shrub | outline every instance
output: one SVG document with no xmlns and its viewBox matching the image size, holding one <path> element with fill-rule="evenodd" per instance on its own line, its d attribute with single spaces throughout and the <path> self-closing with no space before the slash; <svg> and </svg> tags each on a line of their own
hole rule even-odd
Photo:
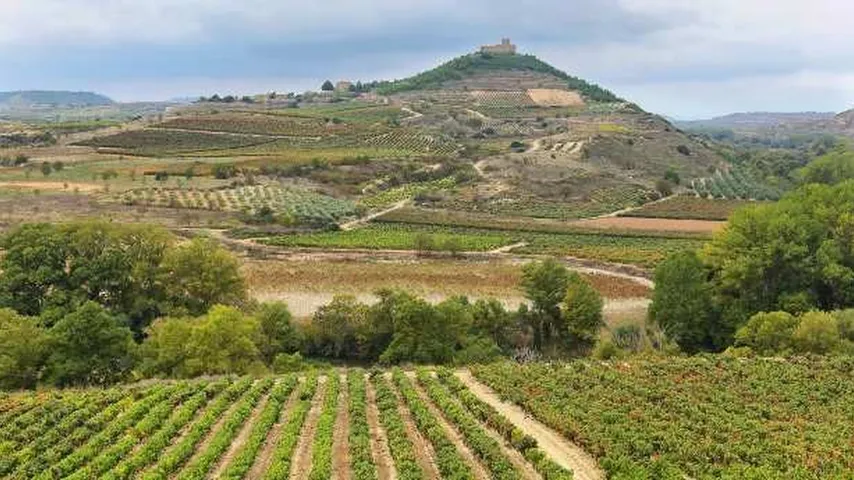
<svg viewBox="0 0 854 480">
<path fill-rule="evenodd" d="M 753 316 L 735 335 L 735 345 L 749 347 L 761 355 L 775 354 L 784 352 L 792 348 L 793 335 L 798 325 L 798 319 L 789 313 L 783 312 L 772 312 L 770 313 L 759 313 Z"/>
<path fill-rule="evenodd" d="M 824 354 L 829 353 L 838 347 L 841 339 L 839 330 L 836 319 L 830 314 L 822 312 L 810 312 L 803 315 L 799 324 L 792 337 L 793 343 L 796 350 L 803 353 L 809 353 Z"/>
</svg>

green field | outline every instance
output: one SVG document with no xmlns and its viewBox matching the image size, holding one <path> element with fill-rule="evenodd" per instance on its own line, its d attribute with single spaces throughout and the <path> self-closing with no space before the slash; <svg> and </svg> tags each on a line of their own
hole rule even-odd
<svg viewBox="0 0 854 480">
<path fill-rule="evenodd" d="M 854 468 L 854 401 L 854 366 L 851 359 L 825 360 L 726 359 L 721 356 L 608 363 L 582 361 L 565 364 L 533 364 L 522 366 L 507 363 L 473 368 L 475 375 L 511 400 L 597 457 L 611 479 L 850 479 Z"/>
</svg>

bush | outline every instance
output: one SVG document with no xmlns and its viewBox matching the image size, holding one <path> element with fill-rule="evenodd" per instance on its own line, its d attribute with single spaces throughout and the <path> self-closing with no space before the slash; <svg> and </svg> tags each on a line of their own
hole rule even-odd
<svg viewBox="0 0 854 480">
<path fill-rule="evenodd" d="M 234 165 L 230 164 L 217 164 L 212 167 L 211 171 L 213 176 L 217 179 L 226 179 L 233 178 L 237 173 L 237 169 Z"/>
<path fill-rule="evenodd" d="M 787 312 L 774 312 L 770 313 L 759 313 L 753 316 L 744 327 L 738 330 L 735 336 L 735 345 L 749 347 L 760 355 L 769 355 L 783 353 L 793 348 L 793 335 L 799 323 L 797 318 Z"/>
<path fill-rule="evenodd" d="M 810 312 L 805 314 L 801 318 L 800 323 L 794 333 L 792 338 L 795 349 L 802 353 L 807 353 L 824 354 L 829 353 L 840 346 L 840 334 L 837 322 L 833 315 L 822 312 Z"/>
<path fill-rule="evenodd" d="M 0 309 L 0 389 L 26 389 L 35 388 L 47 353 L 48 341 L 47 331 L 40 327 L 35 318 L 19 316 L 14 310 Z"/>
</svg>

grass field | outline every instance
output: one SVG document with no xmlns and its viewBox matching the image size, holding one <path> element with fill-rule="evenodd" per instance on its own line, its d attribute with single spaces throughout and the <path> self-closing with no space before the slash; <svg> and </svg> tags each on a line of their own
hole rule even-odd
<svg viewBox="0 0 854 480">
<path fill-rule="evenodd" d="M 577 362 L 566 364 L 497 365 L 473 368 L 475 375 L 503 395 L 596 456 L 611 479 L 783 479 L 850 479 L 854 468 L 854 404 L 849 400 L 854 392 L 854 377 L 851 359 L 795 360 L 756 359 L 752 360 L 700 357 L 680 359 L 642 360 L 615 363 Z"/>
<path fill-rule="evenodd" d="M 331 371 L 299 378 L 295 375 L 257 379 L 218 379 L 182 382 L 159 382 L 107 389 L 53 391 L 34 394 L 11 394 L 0 398 L 0 418 L 5 426 L 0 434 L 0 475 L 14 479 L 201 479 L 205 478 L 300 479 L 357 478 L 361 480 L 388 478 L 391 471 L 400 479 L 443 478 L 453 479 L 498 478 L 512 480 L 544 475 L 551 479 L 570 479 L 573 475 L 536 447 L 536 441 L 516 428 L 496 412 L 485 410 L 463 390 L 450 389 L 426 372 L 416 380 L 400 371 L 368 378 L 362 370 L 351 370 L 346 375 Z M 493 425 L 510 426 L 498 431 Z"/>
</svg>

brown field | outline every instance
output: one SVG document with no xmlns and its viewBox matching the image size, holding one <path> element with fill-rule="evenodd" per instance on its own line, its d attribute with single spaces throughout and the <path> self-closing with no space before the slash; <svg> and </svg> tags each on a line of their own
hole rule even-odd
<svg viewBox="0 0 854 480">
<path fill-rule="evenodd" d="M 101 191 L 105 188 L 101 185 L 90 183 L 64 182 L 30 181 L 2 181 L 0 184 L 0 189 L 6 188 L 15 189 L 33 190 L 56 191 L 65 191 L 72 192 L 76 190 L 82 193 L 93 193 Z"/>
<path fill-rule="evenodd" d="M 305 316 L 327 303 L 337 294 L 350 294 L 365 302 L 372 302 L 374 290 L 385 288 L 401 288 L 436 302 L 455 295 L 465 295 L 474 298 L 496 297 L 511 309 L 525 301 L 522 292 L 518 287 L 521 277 L 521 265 L 512 261 L 486 262 L 435 260 L 372 262 L 335 261 L 323 260 L 317 261 L 247 260 L 242 264 L 242 272 L 247 280 L 251 297 L 264 301 L 278 300 L 287 302 L 295 316 Z M 608 300 L 643 299 L 650 294 L 649 288 L 629 279 L 611 276 L 583 273 L 584 277 Z"/>
<path fill-rule="evenodd" d="M 554 89 L 530 89 L 526 92 L 533 102 L 540 106 L 555 107 L 561 107 L 582 106 L 585 104 L 582 98 L 577 92 Z"/>
<path fill-rule="evenodd" d="M 717 232 L 725 226 L 727 222 L 719 221 L 670 219 L 631 217 L 604 217 L 595 219 L 577 221 L 572 223 L 579 227 L 607 230 L 630 231 L 667 232 L 697 233 L 710 234 Z"/>
</svg>

